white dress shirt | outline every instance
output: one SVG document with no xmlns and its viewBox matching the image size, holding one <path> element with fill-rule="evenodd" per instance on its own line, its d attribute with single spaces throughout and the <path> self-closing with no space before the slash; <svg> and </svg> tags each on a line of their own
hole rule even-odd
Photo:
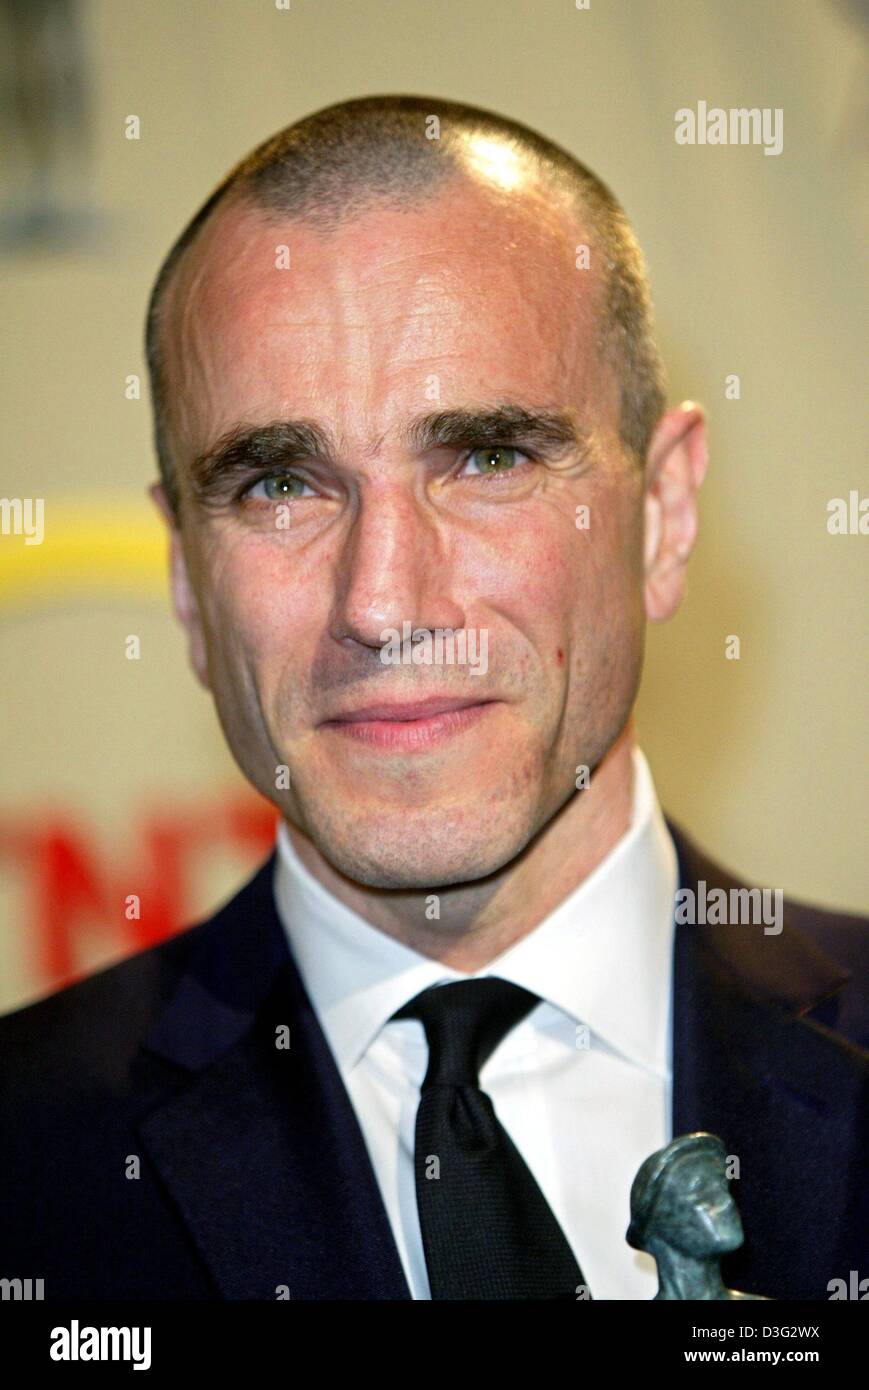
<svg viewBox="0 0 869 1390">
<path fill-rule="evenodd" d="M 429 1051 L 420 1020 L 389 1021 L 395 1012 L 429 985 L 494 975 L 536 993 L 542 1000 L 502 1041 L 481 1069 L 480 1084 L 535 1178 L 569 1241 L 594 1299 L 651 1299 L 658 1289 L 653 1260 L 626 1245 L 630 1185 L 642 1160 L 671 1139 L 671 989 L 674 897 L 677 886 L 677 859 L 644 754 L 635 746 L 631 826 L 591 874 L 532 931 L 472 976 L 435 962 L 384 933 L 343 904 L 302 865 L 283 820 L 279 825 L 274 889 L 277 906 L 297 965 L 358 1117 L 412 1295 L 417 1300 L 431 1298 L 417 1213 L 413 1159 L 415 1118 Z"/>
</svg>

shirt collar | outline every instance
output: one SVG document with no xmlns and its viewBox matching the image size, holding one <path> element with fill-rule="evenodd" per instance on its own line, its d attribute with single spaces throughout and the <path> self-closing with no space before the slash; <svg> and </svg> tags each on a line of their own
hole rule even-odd
<svg viewBox="0 0 869 1390">
<path fill-rule="evenodd" d="M 474 974 L 477 978 L 493 974 L 530 990 L 577 1023 L 586 1024 L 597 1043 L 614 1049 L 635 1064 L 662 1076 L 667 1075 L 674 894 L 677 886 L 677 858 L 644 753 L 635 746 L 632 752 L 634 775 L 631 825 L 592 873 L 526 936 Z M 274 884 L 276 904 L 296 963 L 340 1069 L 355 1067 L 384 1025 L 400 1007 L 430 985 L 472 977 L 426 957 L 384 933 L 341 902 L 315 878 L 299 858 L 284 821 L 279 822 Z"/>
</svg>

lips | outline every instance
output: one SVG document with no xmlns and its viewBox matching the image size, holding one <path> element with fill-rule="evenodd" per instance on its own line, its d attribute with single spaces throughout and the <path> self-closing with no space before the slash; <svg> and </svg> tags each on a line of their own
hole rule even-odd
<svg viewBox="0 0 869 1390">
<path fill-rule="evenodd" d="M 424 701 L 370 704 L 335 716 L 324 723 L 352 723 L 377 721 L 400 722 L 424 719 L 477 705 L 486 704 L 491 702 L 474 699 L 464 699 L 432 698 Z"/>
<path fill-rule="evenodd" d="M 424 701 L 370 704 L 346 711 L 321 724 L 323 730 L 352 741 L 358 747 L 399 755 L 424 753 L 471 729 L 482 719 L 487 719 L 498 706 L 499 701 L 432 697 Z"/>
</svg>

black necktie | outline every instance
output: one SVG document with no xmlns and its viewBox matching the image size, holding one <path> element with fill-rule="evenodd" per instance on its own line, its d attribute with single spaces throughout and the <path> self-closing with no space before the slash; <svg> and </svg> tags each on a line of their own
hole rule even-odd
<svg viewBox="0 0 869 1390">
<path fill-rule="evenodd" d="M 496 1116 L 490 1097 L 479 1088 L 479 1070 L 505 1035 L 539 1002 L 538 996 L 508 982 L 493 977 L 429 987 L 395 1014 L 395 1018 L 417 1017 L 424 1024 L 429 1048 L 429 1064 L 421 1089 L 415 1129 L 415 1171 L 417 1203 L 432 1299 L 576 1299 L 584 1296 L 585 1279 L 561 1229 L 535 1179 Z"/>
</svg>

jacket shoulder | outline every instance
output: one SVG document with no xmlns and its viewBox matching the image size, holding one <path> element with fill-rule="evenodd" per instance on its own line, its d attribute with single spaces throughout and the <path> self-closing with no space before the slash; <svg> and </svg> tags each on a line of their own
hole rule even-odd
<svg viewBox="0 0 869 1390">
<path fill-rule="evenodd" d="M 768 996 L 782 1000 L 815 990 L 811 1003 L 797 1009 L 800 1015 L 837 1033 L 856 1046 L 869 1049 L 869 917 L 828 908 L 783 893 L 783 929 L 779 935 L 750 936 L 728 927 L 714 929 L 716 951 L 734 972 L 745 970 L 745 977 Z M 678 854 L 680 885 L 685 886 L 704 882 L 726 890 L 759 888 L 714 860 L 690 835 L 667 816 L 667 823 Z"/>
<path fill-rule="evenodd" d="M 864 983 L 869 975 L 869 917 L 825 908 L 816 904 L 790 898 L 787 902 L 794 925 L 810 937 L 822 949 L 854 973 L 858 982 Z"/>
<path fill-rule="evenodd" d="M 267 861 L 231 899 L 206 920 L 188 926 L 169 939 L 104 968 L 87 977 L 0 1017 L 0 1095 L 33 1093 L 63 1095 L 62 1087 L 69 1087 L 68 1094 L 122 1086 L 129 1075 L 131 1061 L 140 1044 L 173 995 L 178 983 L 198 959 L 221 958 L 234 925 L 244 921 L 272 860 Z"/>
</svg>

